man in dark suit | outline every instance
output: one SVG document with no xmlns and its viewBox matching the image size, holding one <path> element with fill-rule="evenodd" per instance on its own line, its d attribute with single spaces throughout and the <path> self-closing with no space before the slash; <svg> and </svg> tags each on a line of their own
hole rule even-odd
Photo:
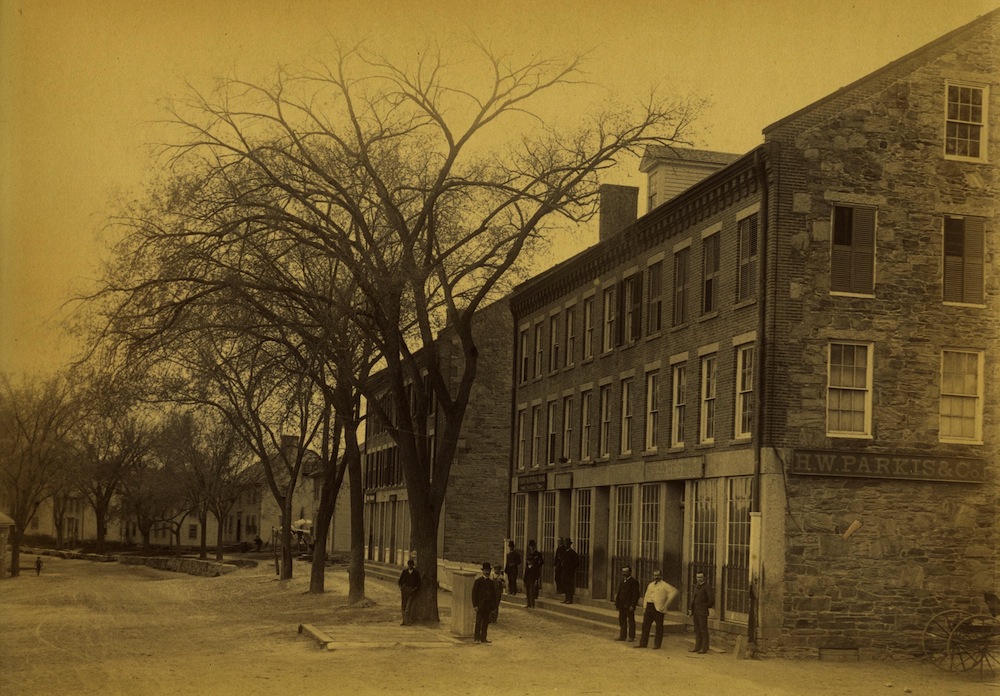
<svg viewBox="0 0 1000 696">
<path fill-rule="evenodd" d="M 472 603 L 476 613 L 476 617 L 474 637 L 476 643 L 491 643 L 486 637 L 491 615 L 499 599 L 496 595 L 494 583 L 490 578 L 491 564 L 485 561 L 482 565 L 483 574 L 475 580 L 472 590 Z"/>
<path fill-rule="evenodd" d="M 689 613 L 693 619 L 695 638 L 695 647 L 688 651 L 703 654 L 709 653 L 709 638 L 708 619 L 710 610 L 714 605 L 714 591 L 709 587 L 704 572 L 696 572 L 696 586 L 692 589 Z"/>
<path fill-rule="evenodd" d="M 527 608 L 535 608 L 535 601 L 538 595 L 541 578 L 542 567 L 544 564 L 544 556 L 537 550 L 535 540 L 529 540 L 524 576 L 524 582 L 527 599 Z"/>
<path fill-rule="evenodd" d="M 515 542 L 512 540 L 508 542 L 508 549 L 504 571 L 507 577 L 508 590 L 511 595 L 517 595 L 517 583 L 521 562 L 521 555 L 516 549 Z"/>
<path fill-rule="evenodd" d="M 622 641 L 627 640 L 634 641 L 636 629 L 635 622 L 635 610 L 640 597 L 640 588 L 637 580 L 631 573 L 631 566 L 623 566 L 622 571 L 622 578 L 615 599 L 615 604 L 619 614 L 620 636 L 615 640 Z"/>
<path fill-rule="evenodd" d="M 568 538 L 564 540 L 565 550 L 562 556 L 560 569 L 562 574 L 562 581 L 565 598 L 562 603 L 569 604 L 573 603 L 575 588 L 575 576 L 579 561 L 578 553 L 572 548 L 572 540 Z"/>
<path fill-rule="evenodd" d="M 419 588 L 421 580 L 419 572 L 415 567 L 414 559 L 407 560 L 407 568 L 402 571 L 398 583 L 401 593 L 402 617 L 401 625 L 408 625 L 411 621 L 411 610 L 414 599 Z"/>
</svg>

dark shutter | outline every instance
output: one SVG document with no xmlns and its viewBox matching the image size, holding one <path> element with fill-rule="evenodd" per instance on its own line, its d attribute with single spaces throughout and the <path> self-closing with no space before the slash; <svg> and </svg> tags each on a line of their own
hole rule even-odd
<svg viewBox="0 0 1000 696">
<path fill-rule="evenodd" d="M 984 220 L 977 218 L 965 218 L 964 266 L 963 283 L 963 302 L 979 304 L 984 303 Z"/>
<path fill-rule="evenodd" d="M 863 294 L 872 294 L 874 286 L 875 234 L 875 208 L 860 207 L 854 209 L 853 224 L 853 243 L 852 276 L 851 291 Z"/>
</svg>

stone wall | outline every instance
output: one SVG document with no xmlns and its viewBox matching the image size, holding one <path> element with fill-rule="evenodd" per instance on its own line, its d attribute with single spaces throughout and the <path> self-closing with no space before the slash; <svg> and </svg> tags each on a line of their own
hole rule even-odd
<svg viewBox="0 0 1000 696">
<path fill-rule="evenodd" d="M 145 565 L 157 569 L 183 573 L 206 577 L 216 577 L 237 570 L 237 566 L 228 564 L 196 559 L 180 558 L 132 556 L 122 555 L 117 558 L 120 563 L 127 565 Z"/>
<path fill-rule="evenodd" d="M 776 307 L 777 337 L 772 355 L 777 362 L 772 400 L 784 406 L 769 410 L 769 436 L 788 462 L 795 448 L 969 457 L 986 462 L 983 484 L 787 475 L 786 558 L 782 604 L 784 619 L 779 635 L 764 636 L 772 649 L 814 655 L 820 647 L 854 647 L 871 656 L 919 654 L 922 629 L 936 612 L 952 608 L 984 613 L 983 592 L 998 587 L 998 541 L 1000 534 L 998 452 L 1000 419 L 1000 360 L 995 351 L 1000 331 L 1000 240 L 995 223 L 1000 180 L 995 162 L 1000 144 L 995 116 L 988 130 L 992 163 L 947 161 L 943 154 L 945 82 L 950 79 L 990 84 L 989 114 L 1000 113 L 992 19 L 896 63 L 769 131 L 768 140 L 779 154 Z M 872 424 L 870 437 L 836 438 L 826 436 L 827 345 L 836 340 L 865 342 L 872 346 Z M 983 443 L 957 444 L 939 439 L 941 350 L 951 348 L 984 351 Z M 831 210 L 835 203 L 876 207 L 875 293 L 871 296 L 847 296 L 830 293 Z M 986 300 L 983 306 L 947 306 L 942 300 L 943 219 L 947 215 L 986 217 Z M 841 534 L 855 518 L 864 522 L 861 530 L 845 541 Z"/>
</svg>

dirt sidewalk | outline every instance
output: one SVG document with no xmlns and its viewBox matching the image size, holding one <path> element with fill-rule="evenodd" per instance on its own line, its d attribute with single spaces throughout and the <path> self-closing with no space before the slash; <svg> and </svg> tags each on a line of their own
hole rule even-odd
<svg viewBox="0 0 1000 696">
<path fill-rule="evenodd" d="M 278 582 L 269 564 L 215 578 L 200 578 L 143 568 L 50 558 L 40 578 L 30 574 L 0 582 L 0 693 L 10 696 L 52 694 L 265 694 L 269 696 L 396 693 L 457 694 L 633 694 L 668 693 L 767 696 L 909 694 L 928 696 L 1000 694 L 996 682 L 942 671 L 922 663 L 841 663 L 776 660 L 736 660 L 727 654 L 690 655 L 688 638 L 668 635 L 662 650 L 633 650 L 630 644 L 612 641 L 616 632 L 582 626 L 520 608 L 503 607 L 487 646 L 452 637 L 448 626 L 450 594 L 441 593 L 442 625 L 435 627 L 399 627 L 399 593 L 392 583 L 369 578 L 366 587 L 374 607 L 346 607 L 347 569 L 334 569 L 327 578 L 327 594 L 308 595 L 308 566 L 298 564 L 294 580 Z M 333 650 L 320 649 L 315 640 L 297 632 L 301 623 L 322 627 L 338 636 Z"/>
</svg>

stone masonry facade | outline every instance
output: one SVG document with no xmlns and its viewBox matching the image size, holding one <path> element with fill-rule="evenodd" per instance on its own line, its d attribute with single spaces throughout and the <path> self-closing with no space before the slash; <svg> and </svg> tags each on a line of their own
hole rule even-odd
<svg viewBox="0 0 1000 696">
<path fill-rule="evenodd" d="M 1000 113 L 996 11 L 765 130 L 766 141 L 776 155 L 778 176 L 775 281 L 772 400 L 787 407 L 768 411 L 768 436 L 787 465 L 800 449 L 869 456 L 942 457 L 923 460 L 934 466 L 949 459 L 978 461 L 985 468 L 981 482 L 944 482 L 902 478 L 787 475 L 786 553 L 783 580 L 782 625 L 774 640 L 785 652 L 811 654 L 824 647 L 849 647 L 874 656 L 919 654 L 921 632 L 934 613 L 953 608 L 984 614 L 983 593 L 998 587 L 1000 371 L 1000 239 L 996 227 L 1000 133 L 993 115 Z M 871 351 L 871 432 L 860 438 L 830 437 L 826 420 L 829 345 L 834 342 L 860 343 Z M 838 293 L 831 290 L 834 205 L 874 209 L 874 285 L 871 293 Z M 981 434 L 965 443 L 947 440 L 941 434 L 942 352 L 950 349 L 983 355 L 979 377 Z M 984 299 L 967 304 L 943 301 L 944 226 L 948 216 L 984 221 Z M 985 88 L 985 161 L 945 157 L 945 100 L 949 83 Z M 856 518 L 863 528 L 846 540 L 841 533 Z"/>
</svg>

